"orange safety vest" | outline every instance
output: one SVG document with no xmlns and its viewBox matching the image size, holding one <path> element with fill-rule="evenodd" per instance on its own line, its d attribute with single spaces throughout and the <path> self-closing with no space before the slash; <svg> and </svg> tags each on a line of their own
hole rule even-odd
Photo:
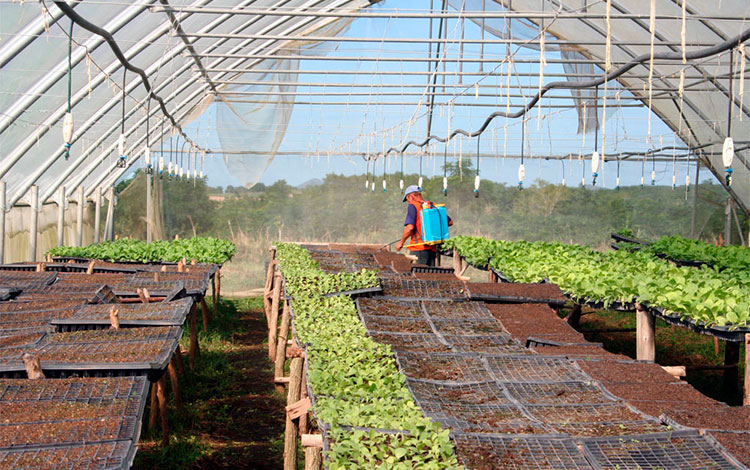
<svg viewBox="0 0 750 470">
<path fill-rule="evenodd" d="M 416 210 L 416 226 L 411 238 L 411 244 L 419 244 L 423 242 L 423 236 L 421 220 L 421 212 L 424 203 L 431 207 L 433 203 L 429 201 L 424 201 L 423 203 L 409 202 Z M 432 245 L 419 245 L 417 246 L 411 246 L 407 248 L 411 251 L 423 251 L 425 250 L 436 251 L 436 247 Z"/>
</svg>

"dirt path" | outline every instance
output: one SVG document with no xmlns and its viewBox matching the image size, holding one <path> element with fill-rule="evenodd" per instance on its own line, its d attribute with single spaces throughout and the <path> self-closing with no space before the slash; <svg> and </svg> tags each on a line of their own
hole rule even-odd
<svg viewBox="0 0 750 470">
<path fill-rule="evenodd" d="M 216 328 L 202 344 L 201 355 L 196 365 L 196 371 L 185 378 L 186 411 L 181 414 L 173 413 L 169 420 L 176 431 L 168 447 L 162 450 L 154 440 L 143 440 L 134 469 L 277 469 L 282 462 L 284 421 L 282 411 L 285 403 L 276 392 L 272 383 L 272 366 L 267 356 L 265 319 L 258 298 L 222 302 L 222 313 L 212 323 Z"/>
</svg>

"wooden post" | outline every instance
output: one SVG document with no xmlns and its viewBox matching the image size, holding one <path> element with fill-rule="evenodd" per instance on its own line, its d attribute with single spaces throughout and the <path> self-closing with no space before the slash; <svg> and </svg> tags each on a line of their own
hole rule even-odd
<svg viewBox="0 0 750 470">
<path fill-rule="evenodd" d="M 194 371 L 194 365 L 195 357 L 199 351 L 199 346 L 197 336 L 197 324 L 196 320 L 197 308 L 194 302 L 189 313 L 190 331 L 190 340 L 189 363 L 190 369 Z"/>
<path fill-rule="evenodd" d="M 739 372 L 738 368 L 740 352 L 740 342 L 725 341 L 725 347 L 724 364 L 729 367 L 724 369 L 723 374 L 723 385 L 725 392 L 732 392 L 736 391 L 738 386 Z"/>
<path fill-rule="evenodd" d="M 38 185 L 32 185 L 31 188 L 30 215 L 29 244 L 29 252 L 28 259 L 32 262 L 36 261 L 37 256 L 38 227 L 39 211 L 39 204 Z"/>
<path fill-rule="evenodd" d="M 183 407 L 181 395 L 179 387 L 177 369 L 175 364 L 176 360 L 175 358 L 178 353 L 176 352 L 173 356 L 169 363 L 168 368 L 168 372 L 174 400 L 176 406 L 178 410 L 182 410 Z"/>
<path fill-rule="evenodd" d="M 204 332 L 208 332 L 208 315 L 209 315 L 207 306 L 205 301 L 202 297 L 201 300 L 201 309 L 203 326 Z"/>
<path fill-rule="evenodd" d="M 305 412 L 299 419 L 299 429 L 300 435 L 309 433 L 308 419 L 309 413 Z M 303 374 L 301 384 L 301 391 L 300 395 L 301 399 L 308 398 L 307 379 L 306 374 L 303 369 Z"/>
<path fill-rule="evenodd" d="M 284 470 L 297 470 L 297 442 L 298 426 L 290 417 L 287 412 L 286 420 L 284 444 Z M 303 358 L 294 358 L 291 360 L 290 373 L 290 380 L 287 399 L 287 405 L 292 404 L 298 401 L 300 397 L 300 390 L 303 365 Z"/>
<path fill-rule="evenodd" d="M 157 395 L 158 381 L 156 382 L 151 382 L 150 393 L 150 406 L 148 428 L 151 431 L 155 430 L 157 424 L 158 414 L 158 400 Z"/>
<path fill-rule="evenodd" d="M 288 301 L 285 301 L 283 307 L 283 311 L 275 355 L 275 362 L 274 377 L 282 377 L 284 372 L 284 367 L 286 359 L 286 347 L 289 330 L 290 318 L 290 310 Z M 283 384 L 276 384 L 276 388 L 280 393 L 284 391 L 284 387 Z"/>
<path fill-rule="evenodd" d="M 455 248 L 453 251 L 453 262 L 454 274 L 458 275 L 462 270 L 461 268 L 462 262 L 461 258 L 457 250 Z"/>
<path fill-rule="evenodd" d="M 744 383 L 743 406 L 750 406 L 750 333 L 745 333 L 745 364 Z"/>
<path fill-rule="evenodd" d="M 571 310 L 566 318 L 569 324 L 574 328 L 579 326 L 581 317 L 582 307 L 581 305 L 576 303 Z"/>
<path fill-rule="evenodd" d="M 275 359 L 276 345 L 276 340 L 279 304 L 282 284 L 280 274 L 276 273 L 274 280 L 274 287 L 272 296 L 271 309 L 269 314 L 268 333 L 269 357 L 272 361 Z"/>
<path fill-rule="evenodd" d="M 221 293 L 221 269 L 218 269 L 215 275 L 216 279 L 216 296 L 217 302 L 220 301 Z"/>
<path fill-rule="evenodd" d="M 185 374 L 185 368 L 183 358 L 183 354 L 179 345 L 178 346 L 175 352 L 174 357 L 176 361 L 177 370 L 180 376 L 184 376 Z"/>
<path fill-rule="evenodd" d="M 100 185 L 95 191 L 94 198 L 95 213 L 94 224 L 93 243 L 100 243 L 101 214 L 102 198 L 102 189 Z"/>
<path fill-rule="evenodd" d="M 642 361 L 654 362 L 655 358 L 655 320 L 653 315 L 638 303 L 636 305 L 636 317 L 637 321 L 636 330 L 636 335 L 637 347 L 636 356 L 637 360 Z"/>
<path fill-rule="evenodd" d="M 269 319 L 269 315 L 271 307 L 271 294 L 273 287 L 274 275 L 276 263 L 277 261 L 273 260 L 269 262 L 267 269 L 266 280 L 264 291 L 264 311 L 267 321 L 267 323 Z"/>
<path fill-rule="evenodd" d="M 158 384 L 157 393 L 157 397 L 159 405 L 159 412 L 162 434 L 162 445 L 165 446 L 169 444 L 169 433 L 167 417 L 167 405 L 165 392 L 166 382 L 166 374 L 163 374 L 157 383 Z"/>
<path fill-rule="evenodd" d="M 218 303 L 217 292 L 216 283 L 216 279 L 218 272 L 217 270 L 217 274 L 216 274 L 211 278 L 212 288 L 212 309 L 215 315 L 217 313 Z"/>
<path fill-rule="evenodd" d="M 492 283 L 496 283 L 498 282 L 498 278 L 496 274 L 492 269 L 488 269 L 488 282 Z"/>
<path fill-rule="evenodd" d="M 305 447 L 305 470 L 320 470 L 322 465 L 322 460 L 321 449 L 317 447 Z"/>
</svg>

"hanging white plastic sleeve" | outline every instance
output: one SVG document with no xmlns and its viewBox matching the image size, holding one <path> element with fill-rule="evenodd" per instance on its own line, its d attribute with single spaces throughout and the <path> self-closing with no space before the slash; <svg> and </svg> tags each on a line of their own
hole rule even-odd
<svg viewBox="0 0 750 470">
<path fill-rule="evenodd" d="M 424 177 L 420 176 L 418 182 L 418 186 L 420 190 L 423 188 L 423 178 Z"/>
<path fill-rule="evenodd" d="M 162 155 L 159 159 L 158 170 L 160 174 L 162 174 L 164 170 L 164 158 Z"/>
<path fill-rule="evenodd" d="M 725 174 L 726 182 L 727 186 L 731 186 L 731 179 L 733 171 L 732 166 L 735 151 L 732 137 L 727 137 L 724 142 L 722 152 L 722 157 L 723 163 L 725 167 Z"/>
<path fill-rule="evenodd" d="M 591 165 L 592 173 L 597 174 L 599 170 L 601 162 L 600 155 L 598 151 L 593 151 L 592 156 Z"/>
<path fill-rule="evenodd" d="M 478 196 L 478 192 L 480 187 L 480 176 L 478 175 L 475 176 L 474 186 L 474 190 L 475 196 L 479 197 Z"/>
<path fill-rule="evenodd" d="M 383 192 L 386 192 L 387 188 L 385 187 L 387 186 L 386 181 L 387 180 L 383 179 L 382 184 L 383 188 Z"/>
<path fill-rule="evenodd" d="M 651 184 L 654 185 L 655 185 L 656 174 L 655 171 L 652 170 L 651 175 Z"/>
<path fill-rule="evenodd" d="M 519 165 L 518 174 L 518 183 L 519 189 L 522 189 L 523 181 L 524 183 L 525 173 L 525 167 L 523 163 Z"/>
<path fill-rule="evenodd" d="M 72 112 L 67 112 L 64 117 L 63 122 L 63 139 L 65 147 L 65 158 L 67 159 L 69 156 L 69 150 L 70 150 L 74 132 L 74 120 Z"/>
<path fill-rule="evenodd" d="M 403 179 L 400 179 L 399 183 L 399 187 L 402 192 L 403 192 L 404 188 L 404 183 Z"/>
<path fill-rule="evenodd" d="M 448 178 L 444 176 L 443 179 L 443 191 L 446 195 L 447 194 L 448 184 Z"/>
<path fill-rule="evenodd" d="M 118 152 L 120 156 L 125 156 L 125 136 L 124 134 L 120 134 L 118 141 Z"/>
</svg>

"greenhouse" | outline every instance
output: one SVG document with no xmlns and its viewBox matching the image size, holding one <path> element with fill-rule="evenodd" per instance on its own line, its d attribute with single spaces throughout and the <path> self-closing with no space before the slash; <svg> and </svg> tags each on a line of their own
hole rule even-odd
<svg viewBox="0 0 750 470">
<path fill-rule="evenodd" d="M 750 4 L 737 0 L 136 0 L 120 1 L 4 0 L 0 10 L 0 469 L 202 469 L 208 468 L 299 469 L 750 469 L 750 103 L 744 103 Z"/>
</svg>

